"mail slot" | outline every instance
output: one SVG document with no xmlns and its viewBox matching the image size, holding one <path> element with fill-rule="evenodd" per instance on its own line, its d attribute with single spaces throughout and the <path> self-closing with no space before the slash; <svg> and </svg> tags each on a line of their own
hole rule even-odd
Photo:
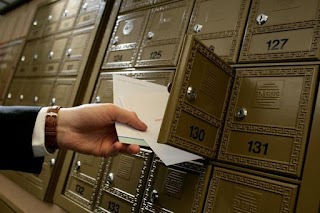
<svg viewBox="0 0 320 213">
<path fill-rule="evenodd" d="M 135 71 L 115 72 L 106 72 L 100 73 L 100 74 L 94 93 L 92 101 L 92 103 L 112 103 L 113 101 L 113 75 L 117 74 L 121 75 L 125 75 L 125 76 L 152 82 L 157 84 L 166 86 L 167 85 L 171 82 L 171 79 L 173 79 L 174 71 L 170 70 L 153 70 L 147 71 L 148 70 L 141 71 L 143 70 L 139 71 Z"/>
<path fill-rule="evenodd" d="M 125 15 L 119 16 L 116 22 L 107 52 L 105 58 L 102 68 L 107 69 L 112 68 L 116 68 L 133 67 L 133 63 L 136 57 L 141 40 L 149 14 L 150 10 L 146 10 Z"/>
<path fill-rule="evenodd" d="M 194 1 L 192 0 L 183 0 L 161 6 L 156 7 L 151 10 L 150 16 L 145 30 L 144 35 L 135 66 L 138 67 L 167 66 L 176 66 L 181 49 L 183 40 L 189 21 Z"/>
<path fill-rule="evenodd" d="M 312 0 L 301 1 L 297 0 L 289 1 L 271 1 L 253 0 L 250 11 L 248 24 L 242 47 L 239 62 L 281 61 L 287 60 L 288 61 L 312 59 L 319 59 L 319 33 L 317 29 L 320 27 L 320 19 L 318 13 L 318 1 Z"/>
<path fill-rule="evenodd" d="M 69 175 L 64 193 L 65 196 L 84 207 L 92 211 L 94 205 L 95 195 L 98 189 L 98 185 L 102 174 L 100 174 L 104 165 L 105 160 L 101 157 L 97 157 L 76 153 L 75 154 L 71 167 Z"/>
<path fill-rule="evenodd" d="M 139 153 L 134 155 L 122 154 L 108 159 L 102 181 L 97 202 L 95 207 L 96 211 L 109 211 L 113 212 L 112 208 L 113 210 L 118 209 L 118 212 L 132 212 L 136 213 L 139 212 L 141 202 L 149 171 L 152 160 L 153 154 L 152 150 L 143 149 L 141 148 Z"/>
<path fill-rule="evenodd" d="M 193 37 L 188 37 L 181 59 L 176 72 L 159 135 L 158 142 L 168 144 L 205 157 L 211 159 L 216 157 L 227 108 L 235 71 L 211 51 L 202 43 Z"/>
<path fill-rule="evenodd" d="M 225 1 L 207 0 L 196 0 L 190 21 L 188 32 L 189 35 L 194 35 L 224 60 L 229 63 L 236 63 L 238 58 L 239 53 L 247 18 L 250 2 L 252 0 L 229 0 Z"/>
<path fill-rule="evenodd" d="M 152 163 L 148 179 L 140 212 L 194 212 L 201 213 L 203 208 L 207 190 L 209 184 L 209 180 L 212 166 L 197 162 L 188 162 L 177 164 L 173 166 L 166 167 L 158 157 L 155 157 Z"/>
<path fill-rule="evenodd" d="M 317 86 L 318 66 L 279 66 L 277 67 L 270 67 L 248 68 L 238 69 L 231 97 L 221 144 L 219 152 L 218 159 L 224 161 L 271 172 L 286 174 L 291 176 L 300 177 L 304 159 L 305 149 L 308 138 L 308 131 L 314 103 L 315 90 Z"/>
<path fill-rule="evenodd" d="M 206 199 L 204 212 L 208 213 L 221 212 L 253 212 L 268 213 L 272 212 L 277 213 L 294 213 L 295 201 L 298 191 L 298 186 L 291 184 L 256 176 L 217 167 L 215 167 L 208 191 L 207 199 Z"/>
</svg>

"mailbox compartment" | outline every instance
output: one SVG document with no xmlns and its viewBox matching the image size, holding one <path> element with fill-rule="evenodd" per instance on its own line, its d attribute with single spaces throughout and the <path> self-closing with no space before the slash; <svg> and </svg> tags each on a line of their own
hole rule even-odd
<svg viewBox="0 0 320 213">
<path fill-rule="evenodd" d="M 113 101 L 113 75 L 119 74 L 120 75 L 125 75 L 125 76 L 147 81 L 165 86 L 169 84 L 173 78 L 174 72 L 173 70 L 142 70 L 138 71 L 134 71 L 114 72 L 106 72 L 100 73 L 100 74 L 93 96 L 92 102 L 99 103 L 112 103 Z"/>
<path fill-rule="evenodd" d="M 199 162 L 186 162 L 167 167 L 162 162 L 157 156 L 155 156 L 151 166 L 151 168 L 148 179 L 140 212 L 194 212 L 201 213 L 204 205 L 212 167 L 211 165 L 206 165 Z"/>
<path fill-rule="evenodd" d="M 168 102 L 157 142 L 174 146 L 210 159 L 215 159 L 217 154 L 219 144 L 221 137 L 226 112 L 234 78 L 235 71 L 211 51 L 202 43 L 193 37 L 189 37 L 185 45 L 181 59 L 174 78 Z"/>
<path fill-rule="evenodd" d="M 230 105 L 227 114 L 226 122 L 219 152 L 218 159 L 227 162 L 270 172 L 280 173 L 296 177 L 300 177 L 304 160 L 305 148 L 307 144 L 309 127 L 314 103 L 315 90 L 318 85 L 317 79 L 318 73 L 318 66 L 276 66 L 274 67 L 242 68 L 237 70 L 236 77 L 230 101 Z"/>
<path fill-rule="evenodd" d="M 112 212 L 116 211 L 121 212 L 130 212 L 139 213 L 140 205 L 149 171 L 151 162 L 152 162 L 153 152 L 150 150 L 143 149 L 141 148 L 139 153 L 134 155 L 122 154 L 121 153 L 115 157 L 109 158 L 106 165 L 106 169 L 103 176 L 102 181 L 97 200 L 95 211 L 102 212 Z"/>
<path fill-rule="evenodd" d="M 188 32 L 189 35 L 194 35 L 219 56 L 227 62 L 230 63 L 237 63 L 239 53 L 247 18 L 251 0 L 229 0 L 225 1 L 209 0 L 196 0 L 190 21 Z"/>
<path fill-rule="evenodd" d="M 245 35 L 240 55 L 239 62 L 245 63 L 249 62 L 278 61 L 315 60 L 319 60 L 319 29 L 320 25 L 319 8 L 319 1 L 315 0 L 311 0 L 301 1 L 297 0 L 289 1 L 271 1 L 253 0 L 250 11 L 248 25 Z"/>
<path fill-rule="evenodd" d="M 244 173 L 234 171 L 217 167 L 215 167 L 208 191 L 204 212 L 208 213 L 223 212 L 255 212 L 268 213 L 272 212 L 277 213 L 294 213 L 295 201 L 298 191 L 298 186 L 291 184 Z"/>
</svg>

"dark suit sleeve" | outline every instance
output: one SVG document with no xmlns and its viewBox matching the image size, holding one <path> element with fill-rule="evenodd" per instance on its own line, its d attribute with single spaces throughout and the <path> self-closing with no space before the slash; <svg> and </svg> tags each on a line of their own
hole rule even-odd
<svg viewBox="0 0 320 213">
<path fill-rule="evenodd" d="M 41 107 L 10 106 L 0 106 L 0 131 L 1 135 L 0 140 L 0 170 L 13 170 L 34 173 L 40 173 L 42 168 L 42 164 L 44 160 L 43 156 L 35 158 L 33 155 L 32 146 L 32 135 L 37 115 Z"/>
</svg>

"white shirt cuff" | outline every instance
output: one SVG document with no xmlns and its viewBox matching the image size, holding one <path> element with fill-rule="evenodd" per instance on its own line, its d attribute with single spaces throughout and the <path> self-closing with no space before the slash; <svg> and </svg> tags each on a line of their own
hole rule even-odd
<svg viewBox="0 0 320 213">
<path fill-rule="evenodd" d="M 48 107 L 43 107 L 39 112 L 36 119 L 35 125 L 33 130 L 32 141 L 32 146 L 34 157 L 42 157 L 49 153 L 47 151 L 47 149 L 46 151 L 44 140 L 45 142 L 45 134 L 44 136 L 45 130 L 45 123 L 46 113 L 48 109 Z"/>
</svg>

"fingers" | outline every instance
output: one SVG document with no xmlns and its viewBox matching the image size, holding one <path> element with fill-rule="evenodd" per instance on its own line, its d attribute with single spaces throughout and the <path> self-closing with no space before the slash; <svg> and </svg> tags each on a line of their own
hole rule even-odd
<svg viewBox="0 0 320 213">
<path fill-rule="evenodd" d="M 127 124 L 131 126 L 136 129 L 143 131 L 147 129 L 147 125 L 139 119 L 135 112 L 131 112 L 121 108 L 117 107 L 116 106 L 114 115 L 115 121 L 116 121 Z"/>
</svg>

